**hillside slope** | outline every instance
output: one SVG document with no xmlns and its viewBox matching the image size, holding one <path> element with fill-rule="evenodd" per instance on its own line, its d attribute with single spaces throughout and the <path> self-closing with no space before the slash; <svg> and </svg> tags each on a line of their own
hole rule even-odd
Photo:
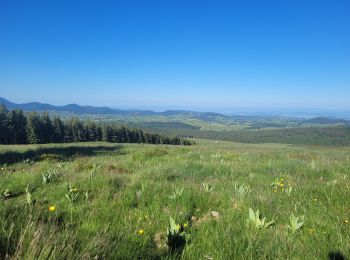
<svg viewBox="0 0 350 260">
<path fill-rule="evenodd" d="M 24 146 L 0 146 L 0 157 L 11 156 L 18 159 L 16 163 L 3 165 L 0 170 L 0 258 L 35 259 L 39 258 L 68 259 L 173 259 L 181 255 L 183 259 L 325 259 L 336 254 L 345 257 L 350 256 L 350 215 L 348 198 L 350 197 L 349 169 L 350 148 L 321 148 L 275 144 L 262 144 L 258 145 L 198 140 L 196 145 L 189 147 L 179 147 L 130 144 L 85 143 L 79 144 Z M 258 217 L 275 222 L 268 226 L 261 225 Z M 250 209 L 261 212 L 254 221 Z M 298 217 L 299 228 L 294 228 L 293 216 Z"/>
</svg>

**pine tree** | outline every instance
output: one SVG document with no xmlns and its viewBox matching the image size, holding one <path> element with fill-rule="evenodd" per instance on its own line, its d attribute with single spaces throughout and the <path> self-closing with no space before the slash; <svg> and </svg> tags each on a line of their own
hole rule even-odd
<svg viewBox="0 0 350 260">
<path fill-rule="evenodd" d="M 0 107 L 0 143 L 2 144 L 6 144 L 8 143 L 9 135 L 9 122 L 8 111 L 5 106 L 1 104 Z"/>
<path fill-rule="evenodd" d="M 40 118 L 40 139 L 42 143 L 52 143 L 53 141 L 53 127 L 52 122 L 47 112 L 45 112 Z"/>
<path fill-rule="evenodd" d="M 79 119 L 75 117 L 73 117 L 69 122 L 70 127 L 72 132 L 72 141 L 75 142 L 80 142 L 85 141 L 85 133 L 83 125 Z"/>
<path fill-rule="evenodd" d="M 37 112 L 33 112 L 28 115 L 27 121 L 27 125 L 26 129 L 27 133 L 27 139 L 28 143 L 33 144 L 40 143 L 40 123 L 40 119 L 36 113 Z"/>
<path fill-rule="evenodd" d="M 11 123 L 13 128 L 12 133 L 13 131 L 13 138 L 12 143 L 17 144 L 23 144 L 27 143 L 27 134 L 26 130 L 27 120 L 25 116 L 24 115 L 22 110 L 13 110 L 11 113 Z"/>
<path fill-rule="evenodd" d="M 55 116 L 52 122 L 53 134 L 52 139 L 53 137 L 53 142 L 60 143 L 64 142 L 64 136 L 65 130 L 64 125 L 60 118 Z"/>
<path fill-rule="evenodd" d="M 112 142 L 113 132 L 113 130 L 111 126 L 107 125 L 103 125 L 102 132 L 102 140 L 106 142 Z"/>
</svg>

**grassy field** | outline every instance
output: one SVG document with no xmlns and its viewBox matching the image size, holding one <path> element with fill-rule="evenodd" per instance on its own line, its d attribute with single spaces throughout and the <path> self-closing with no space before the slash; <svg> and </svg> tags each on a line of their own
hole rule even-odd
<svg viewBox="0 0 350 260">
<path fill-rule="evenodd" d="M 271 144 L 247 144 L 198 140 L 195 145 L 189 147 L 156 145 L 91 143 L 50 145 L 0 146 L 0 258 L 29 259 L 173 259 L 179 257 L 190 259 L 336 259 L 337 257 L 350 257 L 350 148 Z M 249 210 L 260 211 L 259 216 Z M 170 217 L 174 220 L 169 227 Z"/>
</svg>

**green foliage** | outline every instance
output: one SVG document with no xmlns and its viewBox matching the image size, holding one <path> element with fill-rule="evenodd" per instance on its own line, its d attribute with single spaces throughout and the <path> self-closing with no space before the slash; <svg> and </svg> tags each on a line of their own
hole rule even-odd
<svg viewBox="0 0 350 260">
<path fill-rule="evenodd" d="M 21 110 L 8 111 L 5 106 L 0 105 L 0 144 L 23 144 L 27 143 L 31 144 L 46 143 L 50 143 L 100 141 L 124 143 L 144 143 L 159 144 L 182 145 L 190 145 L 194 143 L 186 139 L 181 139 L 177 137 L 168 137 L 168 135 L 144 132 L 142 129 L 132 129 L 128 127 L 114 124 L 98 123 L 88 121 L 83 121 L 76 117 L 71 118 L 64 123 L 59 117 L 55 116 L 52 120 L 47 112 L 40 114 L 33 112 L 29 113 L 26 118 Z"/>
<path fill-rule="evenodd" d="M 11 193 L 9 189 L 6 189 L 1 195 L 0 193 L 0 198 L 6 199 L 10 197 L 11 195 Z"/>
<path fill-rule="evenodd" d="M 92 168 L 90 172 L 90 180 L 92 180 L 96 174 L 99 168 L 100 170 L 101 166 L 96 164 L 94 164 L 93 163 Z"/>
<path fill-rule="evenodd" d="M 182 196 L 184 192 L 184 188 L 180 188 L 175 186 L 173 186 L 173 194 L 169 196 L 170 199 L 174 199 L 174 200 L 182 197 Z"/>
<path fill-rule="evenodd" d="M 235 191 L 238 197 L 241 199 L 245 198 L 250 192 L 251 194 L 251 190 L 249 186 L 243 185 L 239 185 L 235 184 L 234 189 L 235 187 Z"/>
<path fill-rule="evenodd" d="M 284 191 L 288 196 L 290 196 L 293 190 L 293 188 L 294 187 L 291 186 L 287 187 Z"/>
<path fill-rule="evenodd" d="M 29 184 L 28 184 L 25 191 L 26 193 L 26 201 L 28 206 L 32 206 L 33 202 L 32 200 L 32 196 L 29 188 Z"/>
<path fill-rule="evenodd" d="M 42 180 L 43 184 L 47 184 L 55 181 L 60 175 L 60 173 L 58 171 L 54 170 L 48 170 L 47 172 L 43 173 L 42 174 Z"/>
<path fill-rule="evenodd" d="M 190 239 L 190 235 L 188 231 L 188 228 L 185 228 L 184 225 L 180 224 L 176 224 L 175 220 L 171 217 L 170 216 L 167 231 L 167 244 L 169 248 L 170 253 L 175 254 L 179 254 L 184 250 L 185 246 L 189 243 Z"/>
<path fill-rule="evenodd" d="M 10 143 L 9 141 L 9 137 L 10 127 L 9 122 L 8 111 L 4 105 L 0 104 L 0 144 L 6 144 Z"/>
<path fill-rule="evenodd" d="M 295 233 L 303 227 L 304 223 L 304 216 L 300 216 L 296 217 L 292 212 L 290 215 L 289 221 L 291 222 L 288 224 L 287 225 L 288 229 L 294 234 Z"/>
<path fill-rule="evenodd" d="M 204 187 L 205 192 L 209 192 L 213 191 L 214 187 L 212 186 L 208 183 L 202 183 L 203 189 Z"/>
<path fill-rule="evenodd" d="M 255 213 L 250 207 L 249 209 L 249 216 L 247 220 L 247 225 L 250 225 L 258 229 L 265 228 L 269 227 L 270 226 L 274 223 L 274 221 L 266 222 L 266 218 L 264 217 L 263 216 L 262 220 L 259 212 L 259 208 Z"/>
<path fill-rule="evenodd" d="M 74 202 L 78 199 L 79 193 L 78 189 L 76 188 L 74 184 L 68 184 L 67 189 L 67 194 L 66 192 L 65 196 L 70 203 L 73 203 Z"/>
<path fill-rule="evenodd" d="M 82 143 L 73 144 L 7 145 L 0 146 L 1 165 L 0 170 L 0 259 L 11 259 L 238 259 L 244 258 L 259 259 L 326 259 L 330 251 L 337 249 L 345 258 L 349 251 L 349 232 L 348 197 L 350 147 L 329 148 L 274 144 L 256 145 L 205 140 L 198 140 L 196 146 L 183 147 L 175 146 L 153 146 L 142 144 Z M 48 169 L 63 173 L 48 185 L 43 184 L 41 173 L 48 173 Z M 280 187 L 277 193 L 271 192 L 271 180 L 281 183 L 281 174 L 285 179 L 283 193 Z M 202 183 L 215 185 L 215 191 L 206 193 Z M 317 160 L 317 169 L 313 170 L 310 166 L 311 159 Z M 174 192 L 176 186 L 175 194 L 184 194 L 174 200 L 168 199 Z M 273 218 L 277 224 L 272 228 L 265 228 Z M 293 184 L 293 191 L 287 196 L 288 183 Z M 41 157 L 43 153 L 53 155 L 55 161 L 45 156 Z M 249 207 L 253 209 L 254 218 L 248 216 Z M 299 228 L 304 220 L 299 215 L 307 215 L 307 221 Z M 95 169 L 97 172 L 91 180 L 89 173 Z M 290 217 L 292 211 L 295 216 Z"/>
<path fill-rule="evenodd" d="M 291 194 L 293 189 L 290 183 L 283 178 L 279 178 L 281 179 L 277 179 L 270 185 L 271 187 L 273 192 L 281 192 L 286 193 L 289 197 Z"/>
</svg>

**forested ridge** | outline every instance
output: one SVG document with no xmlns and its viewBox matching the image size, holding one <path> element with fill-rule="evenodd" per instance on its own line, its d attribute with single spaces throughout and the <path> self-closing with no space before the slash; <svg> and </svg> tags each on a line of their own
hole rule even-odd
<svg viewBox="0 0 350 260">
<path fill-rule="evenodd" d="M 87 142 L 90 141 L 103 141 L 117 143 L 142 143 L 161 144 L 184 145 L 189 145 L 193 143 L 188 140 L 175 137 L 169 137 L 163 134 L 150 133 L 138 128 L 131 128 L 111 123 L 97 123 L 89 121 L 84 121 L 74 117 L 66 121 L 61 120 L 59 116 L 50 117 L 46 112 L 41 114 L 34 112 L 26 114 L 21 110 L 13 110 L 9 111 L 4 105 L 0 105 L 0 144 L 30 144 L 53 143 Z"/>
<path fill-rule="evenodd" d="M 245 143 L 274 143 L 297 144 L 305 144 L 331 146 L 350 146 L 350 125 L 320 126 L 292 127 L 284 127 L 272 129 L 241 130 L 221 131 L 194 129 L 190 127 L 186 127 L 186 125 L 175 128 L 168 127 L 168 125 L 164 123 L 164 127 L 160 127 L 149 124 L 143 124 L 141 123 L 134 126 L 144 128 L 156 133 L 166 133 L 172 136 L 194 136 L 195 138 L 217 140 L 238 142 Z"/>
</svg>

